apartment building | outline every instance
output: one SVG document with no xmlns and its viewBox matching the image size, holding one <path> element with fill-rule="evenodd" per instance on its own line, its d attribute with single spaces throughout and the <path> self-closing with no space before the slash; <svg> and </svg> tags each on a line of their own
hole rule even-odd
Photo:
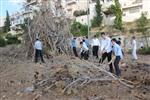
<svg viewBox="0 0 150 100">
<path fill-rule="evenodd" d="M 0 16 L 0 27 L 3 27 L 4 25 L 5 18 Z"/>
<path fill-rule="evenodd" d="M 150 3 L 150 0 L 119 0 L 120 3 L 122 8 L 123 14 L 123 22 L 131 22 L 135 21 L 140 17 L 142 12 L 145 13 L 147 13 L 147 17 L 150 18 L 150 5 L 149 7 Z M 114 15 L 111 14 L 104 14 L 104 24 L 112 25 L 114 21 L 115 18 Z M 109 0 L 109 2 L 105 1 L 102 6 L 103 8 L 104 9 L 108 9 L 106 8 L 110 7 L 110 5 L 114 3 L 112 0 Z M 105 11 L 103 12 L 105 13 Z"/>
<path fill-rule="evenodd" d="M 150 0 L 119 0 L 119 2 L 120 2 L 123 13 L 123 22 L 132 22 L 136 20 L 140 17 L 142 12 L 147 13 L 147 17 L 150 18 Z M 102 4 L 103 18 L 103 24 L 106 25 L 113 25 L 113 24 L 115 17 L 112 13 L 108 12 L 108 8 L 113 4 L 114 4 L 113 0 L 101 0 L 100 3 Z M 89 18 L 90 22 L 96 14 L 95 7 L 96 4 L 94 0 L 92 1 L 90 1 L 89 6 L 88 5 L 90 13 Z M 76 21 L 81 22 L 83 24 L 88 24 L 88 19 L 87 15 L 82 16 L 76 17 Z"/>
<path fill-rule="evenodd" d="M 31 0 L 31 1 L 26 3 L 20 10 L 21 11 L 16 12 L 10 16 L 11 24 L 11 30 L 20 29 L 20 24 L 23 24 L 24 23 L 24 19 L 28 18 L 33 19 L 33 18 L 35 14 L 34 12 L 39 10 L 39 3 L 42 1 L 40 0 Z"/>
<path fill-rule="evenodd" d="M 62 5 L 66 14 L 66 16 L 72 19 L 75 18 L 74 13 L 76 11 L 87 11 L 88 7 L 88 2 L 91 2 L 93 0 L 62 0 Z"/>
</svg>

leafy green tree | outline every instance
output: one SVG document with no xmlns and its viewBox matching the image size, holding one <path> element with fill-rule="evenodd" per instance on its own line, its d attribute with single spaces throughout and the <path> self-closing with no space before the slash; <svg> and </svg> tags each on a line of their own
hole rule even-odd
<svg viewBox="0 0 150 100">
<path fill-rule="evenodd" d="M 6 12 L 6 19 L 4 23 L 3 32 L 9 32 L 10 30 L 10 28 L 11 24 L 9 14 L 7 10 Z"/>
<path fill-rule="evenodd" d="M 75 36 L 86 36 L 88 33 L 88 26 L 86 25 L 82 25 L 81 23 L 74 21 L 72 25 L 71 26 L 71 33 Z"/>
<path fill-rule="evenodd" d="M 103 19 L 101 7 L 100 0 L 96 0 L 95 11 L 96 9 L 96 16 L 93 18 L 92 23 L 92 27 L 99 27 L 101 24 Z"/>
<path fill-rule="evenodd" d="M 147 25 L 148 27 L 148 21 L 147 17 L 145 13 L 142 13 L 140 18 L 137 20 L 137 24 L 138 30 L 139 31 L 145 36 L 145 39 L 147 43 L 147 48 L 148 46 L 148 41 L 146 35 L 148 29 Z"/>
<path fill-rule="evenodd" d="M 4 38 L 0 36 L 0 47 L 5 47 L 6 46 L 6 42 Z"/>
<path fill-rule="evenodd" d="M 123 14 L 120 3 L 119 4 L 119 0 L 114 0 L 114 3 L 116 4 L 112 5 L 111 4 L 111 9 L 113 13 L 115 16 L 114 27 L 117 29 L 122 31 L 123 30 L 122 17 Z"/>
</svg>

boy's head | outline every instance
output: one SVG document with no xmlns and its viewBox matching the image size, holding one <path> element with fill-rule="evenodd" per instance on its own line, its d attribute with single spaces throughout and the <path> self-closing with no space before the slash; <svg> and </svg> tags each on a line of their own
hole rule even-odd
<svg viewBox="0 0 150 100">
<path fill-rule="evenodd" d="M 113 45 L 117 42 L 117 41 L 114 37 L 111 41 Z"/>
<path fill-rule="evenodd" d="M 133 36 L 132 39 L 135 39 L 135 36 Z"/>
<path fill-rule="evenodd" d="M 85 42 L 85 39 L 83 39 L 82 42 Z"/>
<path fill-rule="evenodd" d="M 103 32 L 102 31 L 101 36 L 103 39 L 106 38 L 106 34 L 107 33 Z"/>
<path fill-rule="evenodd" d="M 96 35 L 94 35 L 94 38 L 96 38 Z"/>
<path fill-rule="evenodd" d="M 80 42 L 81 47 L 83 44 L 83 42 Z"/>
</svg>

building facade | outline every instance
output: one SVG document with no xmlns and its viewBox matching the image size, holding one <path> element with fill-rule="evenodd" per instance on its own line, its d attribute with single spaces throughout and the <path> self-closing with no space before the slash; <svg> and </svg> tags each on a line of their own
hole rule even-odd
<svg viewBox="0 0 150 100">
<path fill-rule="evenodd" d="M 133 22 L 137 20 L 139 17 L 140 19 L 141 13 L 145 13 L 147 14 L 147 18 L 150 19 L 150 5 L 149 7 L 150 3 L 150 0 L 119 0 L 119 2 L 120 2 L 123 13 L 123 17 L 122 18 L 123 22 Z M 104 24 L 112 25 L 113 23 L 115 18 L 114 15 L 110 14 L 106 15 L 104 13 Z M 104 9 L 108 8 L 111 4 L 114 4 L 112 0 L 108 1 L 110 2 L 104 2 L 103 5 L 103 9 L 106 8 Z"/>
<path fill-rule="evenodd" d="M 5 18 L 4 17 L 0 17 L 0 27 L 3 27 L 4 25 Z"/>
<path fill-rule="evenodd" d="M 10 16 L 11 24 L 11 30 L 21 29 L 20 28 L 20 24 L 23 24 L 25 19 L 29 18 L 32 19 L 33 19 L 34 15 L 35 15 L 35 11 L 38 11 L 39 10 L 39 6 L 38 8 L 40 2 L 42 1 L 40 0 L 31 0 L 31 1 L 26 3 L 20 10 L 21 11 L 16 12 Z"/>
<path fill-rule="evenodd" d="M 147 14 L 147 18 L 150 19 L 150 0 L 119 0 L 120 4 L 121 4 L 121 8 L 123 12 L 123 22 L 131 22 L 135 21 L 140 17 L 142 12 Z M 101 0 L 100 3 L 102 4 L 103 18 L 103 24 L 106 25 L 113 25 L 115 17 L 112 13 L 107 13 L 108 8 L 113 4 L 114 4 L 114 0 Z M 91 22 L 91 21 L 94 17 L 95 15 L 96 17 L 95 4 L 96 6 L 95 0 L 91 1 L 89 1 L 89 7 L 88 5 L 90 13 L 89 16 L 90 24 Z M 83 24 L 88 24 L 88 19 L 87 15 L 83 15 L 85 16 L 81 16 L 75 17 L 76 21 L 77 21 Z M 84 0 L 84 1 L 87 6 L 87 0 Z M 88 9 L 86 5 L 85 8 L 86 9 Z M 80 8 L 79 6 L 78 8 Z M 82 7 L 82 4 L 81 5 Z M 67 6 L 66 7 L 67 9 Z"/>
</svg>

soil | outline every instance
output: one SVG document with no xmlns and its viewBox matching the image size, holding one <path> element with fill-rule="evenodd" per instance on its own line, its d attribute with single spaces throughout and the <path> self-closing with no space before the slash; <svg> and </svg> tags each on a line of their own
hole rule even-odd
<svg viewBox="0 0 150 100">
<path fill-rule="evenodd" d="M 31 59 L 27 59 L 21 50 L 20 47 L 13 46 L 9 46 L 4 48 L 0 48 L 0 100 L 150 100 L 150 55 L 139 55 L 139 57 L 138 61 L 133 63 L 130 58 L 132 58 L 127 54 L 121 64 L 121 68 L 122 74 L 121 78 L 131 81 L 136 84 L 134 88 L 130 88 L 123 85 L 116 81 L 108 81 L 110 82 L 105 81 L 101 82 L 101 81 L 92 82 L 84 86 L 74 87 L 76 88 L 72 87 L 71 89 L 64 93 L 62 93 L 62 89 L 63 87 L 63 90 L 66 85 L 66 80 L 73 80 L 71 79 L 78 76 L 79 75 L 75 73 L 95 73 L 97 76 L 99 72 L 95 70 L 87 71 L 89 69 L 84 67 L 88 65 L 81 64 L 80 66 L 80 60 L 76 60 L 76 58 L 72 57 L 61 56 L 51 59 L 46 59 L 46 64 L 39 63 L 35 64 Z M 48 85 L 44 85 L 35 89 L 33 92 L 31 86 L 36 83 L 35 75 L 38 71 L 41 76 L 41 80 L 43 79 L 42 75 L 46 73 L 50 76 L 55 78 L 55 80 L 59 80 L 55 82 L 55 86 L 50 86 L 51 82 L 46 84 L 50 84 Z M 72 59 L 73 64 L 69 62 L 69 59 Z M 60 80 L 60 79 L 65 78 L 65 82 Z M 92 77 L 93 77 L 94 74 L 88 74 Z M 66 65 L 72 67 L 67 67 L 67 69 L 66 70 Z M 78 67 L 73 67 L 73 65 L 77 66 Z M 31 89 L 31 92 L 30 90 L 26 89 Z"/>
</svg>

